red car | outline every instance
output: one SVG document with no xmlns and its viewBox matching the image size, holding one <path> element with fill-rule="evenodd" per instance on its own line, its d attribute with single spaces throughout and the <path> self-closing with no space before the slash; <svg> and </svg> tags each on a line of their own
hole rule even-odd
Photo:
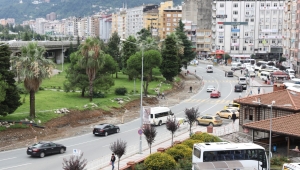
<svg viewBox="0 0 300 170">
<path fill-rule="evenodd" d="M 217 98 L 221 97 L 221 93 L 219 91 L 215 90 L 210 93 L 210 98 Z"/>
</svg>

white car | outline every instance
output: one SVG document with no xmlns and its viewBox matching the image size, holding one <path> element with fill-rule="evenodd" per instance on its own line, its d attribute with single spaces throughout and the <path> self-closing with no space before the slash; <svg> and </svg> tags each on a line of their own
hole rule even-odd
<svg viewBox="0 0 300 170">
<path fill-rule="evenodd" d="M 207 92 L 211 92 L 215 90 L 215 87 L 211 85 L 208 85 L 207 88 Z"/>
</svg>

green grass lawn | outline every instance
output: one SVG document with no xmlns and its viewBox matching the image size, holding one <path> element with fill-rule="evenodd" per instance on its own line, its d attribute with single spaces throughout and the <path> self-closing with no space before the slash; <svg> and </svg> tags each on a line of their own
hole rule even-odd
<svg viewBox="0 0 300 170">
<path fill-rule="evenodd" d="M 51 110 L 64 108 L 73 109 L 78 109 L 82 110 L 86 104 L 90 103 L 88 97 L 83 98 L 79 92 L 71 92 L 67 93 L 62 91 L 63 89 L 63 82 L 65 81 L 66 71 L 56 75 L 48 79 L 43 80 L 41 87 L 53 90 L 41 90 L 36 93 L 35 97 L 36 97 L 35 101 L 36 111 L 37 117 L 44 122 L 50 120 L 55 117 L 60 116 L 56 114 Z M 105 92 L 106 98 L 94 98 L 93 103 L 97 104 L 100 108 L 104 110 L 108 110 L 113 107 L 117 108 L 122 106 L 116 102 L 111 102 L 115 98 L 130 98 L 130 100 L 138 99 L 140 95 L 141 83 L 140 79 L 133 80 L 128 80 L 128 76 L 123 74 L 119 71 L 117 79 L 114 74 L 115 85 L 110 88 L 107 92 Z M 28 118 L 29 112 L 29 94 L 25 95 L 21 95 L 21 102 L 25 101 L 14 113 L 5 117 L 0 117 L 0 119 L 9 120 L 18 120 Z M 153 75 L 156 81 L 149 82 L 148 93 L 150 95 L 156 95 L 154 89 L 158 87 L 161 82 L 164 82 L 164 78 L 160 74 L 158 69 L 153 69 Z M 125 96 L 118 96 L 114 93 L 116 88 L 123 87 L 127 88 L 128 94 Z M 162 83 L 160 89 L 161 92 L 172 88 L 172 85 L 167 83 Z M 64 70 L 68 68 L 69 64 L 64 64 Z M 61 65 L 58 65 L 56 68 L 60 70 Z M 134 86 L 137 92 L 134 94 Z M 180 80 L 176 76 L 176 81 Z M 88 92 L 86 92 L 85 96 L 88 96 Z M 19 86 L 23 86 L 23 84 L 19 84 Z"/>
</svg>

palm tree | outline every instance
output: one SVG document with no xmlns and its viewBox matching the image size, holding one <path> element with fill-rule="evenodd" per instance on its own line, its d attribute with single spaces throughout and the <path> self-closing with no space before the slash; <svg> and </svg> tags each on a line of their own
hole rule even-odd
<svg viewBox="0 0 300 170">
<path fill-rule="evenodd" d="M 54 64 L 51 60 L 44 58 L 45 48 L 37 45 L 37 43 L 30 43 L 26 46 L 21 47 L 21 56 L 13 56 L 12 59 L 12 63 L 13 68 L 16 72 L 18 77 L 20 77 L 24 82 L 24 86 L 29 93 L 30 95 L 30 116 L 31 118 L 35 118 L 35 94 L 38 90 L 41 84 L 43 79 L 51 77 L 53 68 L 54 68 Z"/>
<path fill-rule="evenodd" d="M 104 64 L 104 54 L 100 47 L 100 41 L 96 38 L 89 38 L 81 45 L 79 50 L 82 57 L 79 64 L 82 67 L 86 69 L 86 73 L 89 79 L 89 88 L 90 102 L 92 101 L 93 95 L 93 82 L 95 78 L 97 72 Z"/>
</svg>

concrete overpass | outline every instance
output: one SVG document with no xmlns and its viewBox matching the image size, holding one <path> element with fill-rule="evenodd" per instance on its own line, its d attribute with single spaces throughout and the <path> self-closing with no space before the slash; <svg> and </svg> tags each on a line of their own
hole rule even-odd
<svg viewBox="0 0 300 170">
<path fill-rule="evenodd" d="M 70 45 L 72 42 L 73 48 L 77 48 L 77 41 L 2 41 L 0 44 L 3 43 L 9 45 L 9 49 L 14 53 L 11 55 L 15 55 L 21 52 L 21 48 L 22 46 L 26 46 L 28 43 L 35 42 L 39 45 L 37 46 L 44 46 L 46 50 L 45 57 L 48 58 L 55 58 L 55 60 L 54 60 L 57 64 L 61 64 L 63 61 L 62 52 L 65 52 L 69 47 L 70 49 Z"/>
</svg>

